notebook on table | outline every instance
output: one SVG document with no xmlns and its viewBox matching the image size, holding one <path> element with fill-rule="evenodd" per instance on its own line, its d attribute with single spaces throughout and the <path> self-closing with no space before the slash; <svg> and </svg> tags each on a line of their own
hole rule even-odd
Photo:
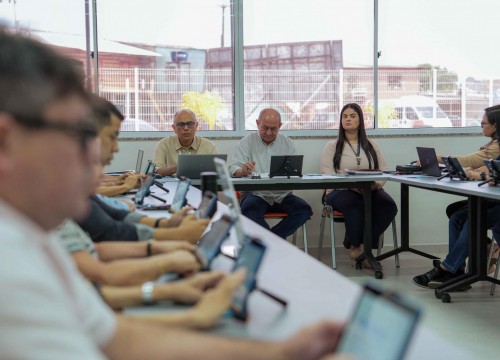
<svg viewBox="0 0 500 360">
<path fill-rule="evenodd" d="M 434 148 L 420 147 L 416 147 L 420 164 L 422 168 L 422 172 L 426 175 L 437 177 L 441 176 L 441 172 L 440 167 L 437 160 L 437 156 Z"/>
<path fill-rule="evenodd" d="M 200 173 L 205 172 L 215 172 L 216 170 L 214 163 L 214 158 L 218 158 L 227 161 L 227 154 L 213 154 L 203 155 L 195 154 L 191 155 L 187 154 L 178 154 L 177 174 L 177 178 L 183 176 L 187 178 L 194 179 L 201 179 Z"/>
</svg>

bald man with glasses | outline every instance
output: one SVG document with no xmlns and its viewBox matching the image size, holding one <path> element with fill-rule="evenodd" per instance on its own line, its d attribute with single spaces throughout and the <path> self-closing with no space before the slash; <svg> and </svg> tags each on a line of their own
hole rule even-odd
<svg viewBox="0 0 500 360">
<path fill-rule="evenodd" d="M 261 111 L 256 122 L 258 131 L 246 136 L 240 141 L 237 151 L 229 168 L 229 172 L 236 177 L 244 177 L 251 176 L 254 172 L 263 173 L 269 173 L 271 156 L 276 155 L 296 155 L 296 149 L 292 140 L 288 137 L 279 133 L 282 124 L 280 114 L 276 109 L 266 108 Z M 291 235 L 311 217 L 312 210 L 308 203 L 299 197 L 293 195 L 291 191 L 261 191 L 259 192 L 243 192 L 240 204 L 243 215 L 279 236 L 285 238 Z M 268 212 L 283 212 L 289 215 L 272 228 L 266 222 L 264 216 Z"/>
<path fill-rule="evenodd" d="M 190 110 L 184 109 L 177 112 L 174 116 L 174 123 L 171 125 L 175 135 L 162 139 L 157 145 L 155 152 L 155 162 L 157 166 L 156 173 L 162 176 L 174 176 L 177 170 L 178 154 L 218 154 L 215 144 L 207 139 L 195 135 L 198 128 L 198 124 L 195 114 Z"/>
</svg>

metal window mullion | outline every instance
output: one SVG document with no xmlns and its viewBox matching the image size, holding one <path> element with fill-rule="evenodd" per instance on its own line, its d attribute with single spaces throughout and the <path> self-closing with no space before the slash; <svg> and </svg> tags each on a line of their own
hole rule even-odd
<svg viewBox="0 0 500 360">
<path fill-rule="evenodd" d="M 231 0 L 232 3 L 231 10 L 233 12 L 231 17 L 232 21 L 232 30 L 233 34 L 232 39 L 232 44 L 233 62 L 232 66 L 233 76 L 233 89 L 234 109 L 233 114 L 235 121 L 235 135 L 245 136 L 245 121 L 244 98 L 244 54 L 243 31 L 243 0 Z"/>
<path fill-rule="evenodd" d="M 98 46 L 98 42 L 97 19 L 97 5 L 96 0 L 92 0 L 93 23 L 93 32 L 94 54 L 94 90 L 95 94 L 99 95 L 99 64 L 98 57 L 99 59 Z"/>
<path fill-rule="evenodd" d="M 378 0 L 374 0 L 374 40 L 373 63 L 373 74 L 374 80 L 373 84 L 374 88 L 374 129 L 378 128 L 378 51 L 379 53 L 378 44 Z"/>
</svg>

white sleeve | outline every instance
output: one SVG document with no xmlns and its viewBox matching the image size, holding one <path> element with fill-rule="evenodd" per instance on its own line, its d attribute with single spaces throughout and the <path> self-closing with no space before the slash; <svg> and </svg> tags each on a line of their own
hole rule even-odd
<svg viewBox="0 0 500 360">
<path fill-rule="evenodd" d="M 0 308 L 0 341 L 1 357 L 8 359 L 30 359 L 35 358 L 43 360 L 92 359 L 105 359 L 100 348 L 109 341 L 115 332 L 116 322 L 114 315 L 81 277 L 75 277 L 73 269 L 66 273 L 60 272 L 68 269 L 64 263 L 54 263 L 51 255 L 47 257 L 36 245 L 30 248 L 23 244 L 26 239 L 11 239 L 4 242 L 0 257 L 0 284 L 2 304 Z M 66 258 L 66 262 L 70 261 L 63 248 L 59 250 Z M 68 282 L 73 285 L 70 292 L 64 285 Z"/>
</svg>

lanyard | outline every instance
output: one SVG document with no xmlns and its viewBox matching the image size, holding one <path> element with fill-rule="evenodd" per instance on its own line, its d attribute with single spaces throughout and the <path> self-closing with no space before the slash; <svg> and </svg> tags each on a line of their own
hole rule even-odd
<svg viewBox="0 0 500 360">
<path fill-rule="evenodd" d="M 360 142 L 358 141 L 357 147 L 357 151 L 354 150 L 354 149 L 348 140 L 346 140 L 348 144 L 352 150 L 356 157 L 357 162 L 357 166 L 360 166 L 361 161 L 360 152 Z"/>
<path fill-rule="evenodd" d="M 179 156 L 181 154 L 191 154 L 193 152 L 193 148 L 191 147 L 185 151 L 182 150 L 185 148 L 181 148 L 178 152 Z"/>
</svg>

